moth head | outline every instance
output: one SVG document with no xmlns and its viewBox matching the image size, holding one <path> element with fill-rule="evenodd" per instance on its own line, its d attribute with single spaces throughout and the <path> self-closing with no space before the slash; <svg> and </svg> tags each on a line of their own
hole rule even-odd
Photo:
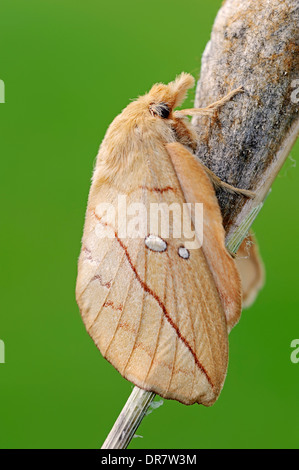
<svg viewBox="0 0 299 470">
<path fill-rule="evenodd" d="M 149 110 L 152 116 L 163 119 L 172 118 L 172 111 L 183 102 L 186 96 L 188 89 L 193 87 L 195 80 L 190 74 L 182 73 L 173 81 L 166 85 L 161 83 L 155 84 L 150 91 L 145 97 L 148 102 Z"/>
<path fill-rule="evenodd" d="M 113 122 L 110 127 L 106 137 L 106 142 L 111 141 L 117 137 L 118 149 L 121 141 L 127 153 L 128 141 L 131 149 L 133 145 L 140 145 L 140 138 L 142 135 L 143 143 L 152 142 L 156 139 L 164 143 L 172 142 L 175 140 L 193 149 L 196 149 L 197 135 L 187 117 L 178 116 L 174 109 L 182 103 L 186 96 L 188 89 L 194 86 L 195 80 L 190 74 L 182 73 L 173 81 L 167 84 L 158 83 L 154 85 L 148 93 L 131 102 Z M 115 139 L 112 144 L 115 145 Z"/>
</svg>

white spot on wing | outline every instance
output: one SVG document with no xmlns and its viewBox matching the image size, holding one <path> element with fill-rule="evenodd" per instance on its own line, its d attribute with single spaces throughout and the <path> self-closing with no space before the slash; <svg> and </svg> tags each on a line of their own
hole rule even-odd
<svg viewBox="0 0 299 470">
<path fill-rule="evenodd" d="M 179 256 L 184 259 L 188 259 L 190 257 L 190 253 L 189 250 L 182 246 L 180 248 L 179 246 L 178 252 Z"/>
<path fill-rule="evenodd" d="M 154 235 L 150 235 L 145 238 L 145 245 L 150 249 L 153 251 L 160 252 L 164 252 L 167 248 L 167 244 L 163 239 L 158 236 Z"/>
</svg>

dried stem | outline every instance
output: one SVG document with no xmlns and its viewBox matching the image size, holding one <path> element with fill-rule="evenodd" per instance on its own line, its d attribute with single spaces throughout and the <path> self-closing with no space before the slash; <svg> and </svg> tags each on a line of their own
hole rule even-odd
<svg viewBox="0 0 299 470">
<path fill-rule="evenodd" d="M 125 449 L 133 438 L 136 430 L 141 422 L 155 396 L 155 393 L 145 391 L 135 386 L 131 394 L 119 416 L 104 443 L 101 449 Z"/>
<path fill-rule="evenodd" d="M 299 77 L 299 0 L 258 0 L 227 0 L 218 13 L 209 42 L 202 57 L 201 78 L 197 86 L 195 107 L 203 107 L 217 100 L 235 88 L 242 86 L 244 91 L 219 110 L 218 115 L 213 118 L 208 117 L 192 118 L 199 135 L 198 156 L 220 179 L 236 187 L 253 190 L 257 195 L 256 200 L 248 200 L 217 188 L 217 195 L 222 212 L 225 228 L 230 238 L 251 212 L 261 205 L 297 137 L 299 128 L 299 105 L 295 87 Z"/>
<path fill-rule="evenodd" d="M 216 18 L 211 37 L 203 55 L 201 75 L 197 88 L 195 107 L 205 107 L 239 86 L 243 86 L 245 92 L 223 107 L 213 119 L 209 116 L 192 118 L 201 140 L 196 155 L 224 181 L 234 186 L 255 191 L 257 197 L 253 200 L 218 189 L 217 196 L 222 211 L 225 229 L 227 234 L 226 241 L 227 248 L 232 252 L 236 252 L 260 210 L 274 180 L 287 157 L 299 133 L 299 123 L 298 100 L 294 98 L 294 84 L 299 76 L 299 40 L 298 36 L 299 10 L 298 0 L 258 0 L 226 0 Z M 135 387 L 102 448 L 108 449 L 123 449 L 127 447 L 155 395 Z"/>
</svg>

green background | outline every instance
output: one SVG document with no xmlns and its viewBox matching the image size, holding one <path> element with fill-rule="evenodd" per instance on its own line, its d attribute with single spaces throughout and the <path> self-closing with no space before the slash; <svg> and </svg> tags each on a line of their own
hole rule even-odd
<svg viewBox="0 0 299 470">
<path fill-rule="evenodd" d="M 200 57 L 209 38 L 212 24 L 222 1 L 190 0 L 112 1 L 78 0 L 2 0 L 0 8 L 0 77 L 6 84 L 6 103 L 0 105 L 0 133 L 2 222 L 1 237 L 1 302 L 0 335 L 6 346 L 6 364 L 0 364 L 0 448 L 99 448 L 131 391 L 131 384 L 125 380 L 103 359 L 84 329 L 74 296 L 77 264 L 91 174 L 99 145 L 110 122 L 132 98 L 147 91 L 154 82 L 172 80 L 182 70 L 197 76 L 200 69 Z M 226 383 L 218 402 L 211 409 L 196 405 L 187 407 L 172 401 L 165 401 L 163 406 L 145 418 L 137 433 L 143 437 L 132 440 L 131 448 L 299 448 L 299 365 L 290 362 L 291 340 L 299 337 L 298 240 L 298 171 L 289 159 L 276 182 L 255 226 L 267 272 L 267 282 L 255 305 L 244 313 L 240 322 L 230 336 L 230 362 Z M 298 142 L 291 154 L 294 159 L 299 156 Z M 194 91 L 186 104 L 191 106 Z"/>
</svg>

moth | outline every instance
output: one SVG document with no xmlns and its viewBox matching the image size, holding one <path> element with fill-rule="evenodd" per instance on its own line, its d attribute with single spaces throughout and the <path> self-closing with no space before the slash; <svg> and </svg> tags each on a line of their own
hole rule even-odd
<svg viewBox="0 0 299 470">
<path fill-rule="evenodd" d="M 194 79 L 190 74 L 183 73 L 168 84 L 155 84 L 149 92 L 128 105 L 112 122 L 100 147 L 90 189 L 77 278 L 76 297 L 86 329 L 102 354 L 126 379 L 143 389 L 154 392 L 167 399 L 174 399 L 186 404 L 199 403 L 208 406 L 213 404 L 220 394 L 226 375 L 228 360 L 228 334 L 240 317 L 242 306 L 241 277 L 235 261 L 225 247 L 225 236 L 220 209 L 216 198 L 214 185 L 222 184 L 216 175 L 203 166 L 194 154 L 198 137 L 187 116 L 197 115 L 211 115 L 242 90 L 237 89 L 216 103 L 201 109 L 175 110 L 184 100 L 188 89 L 194 86 Z M 203 231 L 202 244 L 195 248 L 188 249 L 188 236 L 173 236 L 176 229 L 175 220 L 168 217 L 169 235 L 163 237 L 161 224 L 137 237 L 127 236 L 123 226 L 116 225 L 116 219 L 123 221 L 124 206 L 118 204 L 120 196 L 126 198 L 126 206 L 143 208 L 145 215 L 150 215 L 153 205 L 160 204 L 182 208 L 188 203 L 191 228 L 195 226 L 195 214 L 192 208 L 195 204 L 203 204 Z M 254 285 L 254 270 L 260 267 L 259 261 L 253 262 L 246 258 L 253 268 L 253 278 L 246 282 L 244 302 L 261 286 Z M 103 210 L 106 204 L 114 208 L 113 217 Z M 247 190 L 237 190 L 246 197 L 253 195 Z M 246 273 L 246 259 L 240 268 Z M 162 210 L 159 221 L 166 216 Z M 224 183 L 227 190 L 235 190 Z M 252 257 L 258 259 L 254 251 Z"/>
</svg>

